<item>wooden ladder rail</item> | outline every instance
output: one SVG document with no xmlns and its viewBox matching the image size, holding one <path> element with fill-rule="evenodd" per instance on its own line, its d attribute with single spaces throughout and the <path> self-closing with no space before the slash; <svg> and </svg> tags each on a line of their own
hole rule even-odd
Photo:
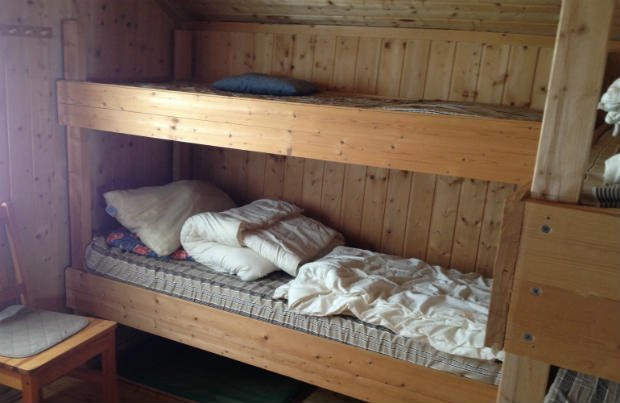
<svg viewBox="0 0 620 403">
<path fill-rule="evenodd" d="M 71 267 L 81 269 L 83 264 L 84 251 L 92 235 L 92 218 L 91 209 L 92 203 L 90 165 L 88 158 L 88 148 L 83 132 L 86 130 L 78 127 L 66 127 L 67 139 L 68 181 L 71 263 Z M 62 38 L 64 79 L 82 81 L 86 79 L 87 74 L 84 35 L 80 31 L 78 20 L 63 20 L 62 25 Z"/>
</svg>

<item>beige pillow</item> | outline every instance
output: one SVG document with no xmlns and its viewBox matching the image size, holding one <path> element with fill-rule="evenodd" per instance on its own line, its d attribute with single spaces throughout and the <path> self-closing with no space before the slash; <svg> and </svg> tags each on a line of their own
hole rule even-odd
<svg viewBox="0 0 620 403">
<path fill-rule="evenodd" d="M 169 255 L 180 247 L 180 231 L 183 224 L 188 217 L 203 212 L 216 212 L 226 210 L 236 206 L 227 194 L 215 186 L 207 182 L 190 180 L 182 180 L 162 186 L 144 187 L 136 189 L 111 191 L 103 194 L 107 204 L 106 211 L 120 222 L 124 227 L 137 234 L 144 243 L 156 253 L 161 256 Z"/>
</svg>

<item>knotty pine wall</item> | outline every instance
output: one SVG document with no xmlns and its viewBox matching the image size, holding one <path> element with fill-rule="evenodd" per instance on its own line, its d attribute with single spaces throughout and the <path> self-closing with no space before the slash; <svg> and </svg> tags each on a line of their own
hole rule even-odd
<svg viewBox="0 0 620 403">
<path fill-rule="evenodd" d="M 252 71 L 288 75 L 313 81 L 330 90 L 415 99 L 468 101 L 521 106 L 542 109 L 550 66 L 553 41 L 537 38 L 481 36 L 455 32 L 432 33 L 398 29 L 334 28 L 282 25 L 254 25 L 218 23 L 204 26 L 210 30 L 195 35 L 195 75 L 198 80 L 211 81 L 227 75 Z M 218 183 L 240 203 L 262 197 L 282 198 L 300 204 L 309 214 L 341 230 L 350 243 L 394 254 L 419 257 L 433 263 L 491 275 L 504 199 L 514 190 L 514 185 L 452 177 L 222 149 L 203 147 L 194 149 L 194 175 Z"/>
<path fill-rule="evenodd" d="M 332 0 L 327 1 L 303 0 L 212 0 L 208 1 L 190 0 L 160 0 L 183 19 L 197 21 L 227 21 L 296 24 L 324 24 L 362 26 L 451 29 L 529 34 L 555 35 L 562 0 L 512 0 L 508 1 L 488 0 L 447 0 L 439 1 L 417 0 L 380 0 L 370 1 Z M 620 0 L 618 0 L 611 32 L 613 38 L 620 39 Z"/>
<path fill-rule="evenodd" d="M 169 77 L 171 68 L 170 51 L 173 21 L 151 0 L 0 0 L 0 199 L 12 199 L 23 250 L 22 258 L 30 288 L 38 304 L 58 308 L 64 307 L 64 268 L 69 265 L 67 171 L 64 129 L 56 124 L 55 80 L 62 77 L 61 22 L 63 18 L 79 18 L 88 42 L 88 76 L 96 79 L 119 80 Z M 110 183 L 114 186 L 130 186 L 140 183 L 162 183 L 170 178 L 169 144 L 113 136 L 104 136 L 93 133 L 89 146 L 92 151 L 96 188 Z M 52 34 L 42 39 L 26 32 L 29 27 L 44 27 Z M 0 260 L 3 266 L 7 259 L 5 238 L 2 234 Z M 136 159 L 140 164 L 129 163 Z"/>
</svg>

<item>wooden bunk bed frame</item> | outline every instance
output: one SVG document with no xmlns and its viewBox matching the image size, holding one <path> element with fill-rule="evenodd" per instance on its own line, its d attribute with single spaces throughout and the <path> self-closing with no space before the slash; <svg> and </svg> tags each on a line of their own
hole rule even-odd
<svg viewBox="0 0 620 403">
<path fill-rule="evenodd" d="M 618 273 L 618 231 L 620 213 L 527 199 L 524 190 L 506 203 L 501 239 L 494 268 L 495 281 L 486 343 L 506 346 L 507 354 L 502 382 L 499 388 L 317 337 L 86 273 L 81 267 L 84 248 L 91 239 L 91 191 L 86 149 L 82 129 L 86 128 L 287 155 L 496 180 L 524 184 L 533 176 L 532 196 L 575 203 L 593 131 L 596 99 L 602 80 L 613 0 L 600 1 L 595 7 L 572 0 L 565 0 L 562 8 L 543 123 L 507 121 L 492 122 L 490 132 L 479 129 L 480 119 L 412 116 L 407 124 L 421 124 L 422 131 L 401 125 L 385 138 L 368 128 L 368 121 L 390 122 L 395 113 L 272 102 L 268 106 L 242 99 L 231 100 L 227 107 L 268 109 L 286 118 L 276 137 L 257 142 L 246 134 L 224 137 L 210 134 L 214 128 L 222 134 L 222 123 L 201 118 L 191 103 L 196 102 L 199 108 L 218 105 L 222 100 L 206 95 L 187 99 L 190 95 L 113 85 L 85 83 L 83 48 L 76 21 L 64 23 L 65 81 L 59 82 L 59 115 L 68 135 L 72 267 L 66 271 L 67 303 L 70 308 L 115 320 L 124 324 L 361 399 L 372 401 L 541 401 L 550 363 L 618 380 L 620 360 L 601 365 L 591 357 L 619 357 L 616 346 L 620 336 L 617 327 L 595 339 L 586 329 L 572 336 L 566 335 L 566 322 L 588 324 L 613 318 L 620 306 L 620 288 L 608 280 Z M 362 130 L 359 138 L 343 140 L 330 134 L 330 118 L 314 137 L 312 146 L 297 140 L 306 135 L 303 120 L 316 115 L 342 118 Z M 594 218 L 611 238 L 586 261 L 564 251 L 593 244 L 593 226 L 585 222 L 577 226 L 578 235 L 567 237 L 567 220 Z M 559 316 L 553 322 L 545 323 L 559 308 L 577 300 L 589 308 L 571 312 L 571 318 Z M 173 113 L 144 113 L 161 107 L 170 96 L 190 109 Z M 424 163 L 413 144 L 429 135 L 436 137 L 437 143 L 422 150 L 432 153 Z M 257 117 L 226 115 L 223 120 L 231 124 L 256 124 Z M 469 127 L 467 141 L 454 143 L 454 125 Z M 176 53 L 190 48 L 187 32 L 178 32 Z M 188 66 L 177 56 L 176 78 L 186 78 Z M 517 148 L 522 158 L 515 163 L 506 159 Z M 452 150 L 447 158 L 436 153 L 448 144 Z M 494 140 L 500 131 L 511 147 Z M 571 170 L 560 163 L 566 160 L 576 161 Z M 544 299 L 547 309 L 530 309 Z M 564 256 L 574 257 L 585 266 L 576 266 Z M 185 169 L 177 158 L 175 167 L 177 174 Z M 579 58 L 582 49 L 588 49 L 590 58 Z M 541 137 L 537 154 L 533 151 L 541 128 Z M 570 267 L 567 277 L 554 275 Z M 539 262 L 530 267 L 532 256 L 539 256 Z M 581 282 L 585 277 L 589 285 L 583 289 Z M 184 149 L 175 147 L 176 157 Z M 597 355 L 585 355 L 594 349 Z"/>
</svg>

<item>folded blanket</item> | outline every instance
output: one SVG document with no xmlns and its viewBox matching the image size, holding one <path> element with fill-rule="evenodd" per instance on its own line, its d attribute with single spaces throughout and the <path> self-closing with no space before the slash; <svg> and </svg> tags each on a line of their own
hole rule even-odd
<svg viewBox="0 0 620 403">
<path fill-rule="evenodd" d="M 406 259 L 348 247 L 338 247 L 322 259 L 303 265 L 295 279 L 275 290 L 274 297 L 288 299 L 288 308 L 299 313 L 318 316 L 341 314 L 351 314 L 365 322 L 386 327 L 397 334 L 427 342 L 437 350 L 472 358 L 489 360 L 503 358 L 503 352 L 483 346 L 490 299 L 491 281 L 475 273 L 464 273 L 430 265 L 418 259 Z"/>
<path fill-rule="evenodd" d="M 216 270 L 238 275 L 241 279 L 248 281 L 262 277 L 273 271 L 280 269 L 295 277 L 300 264 L 321 256 L 330 251 L 333 247 L 343 244 L 342 235 L 317 221 L 301 215 L 302 209 L 289 202 L 261 199 L 244 206 L 217 213 L 211 212 L 198 214 L 189 218 L 181 229 L 181 243 L 190 256 L 198 262 L 211 267 Z"/>
</svg>

